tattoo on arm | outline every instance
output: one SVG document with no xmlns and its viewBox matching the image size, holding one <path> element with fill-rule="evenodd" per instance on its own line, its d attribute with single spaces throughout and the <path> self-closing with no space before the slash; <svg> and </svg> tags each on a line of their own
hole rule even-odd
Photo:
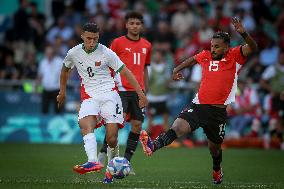
<svg viewBox="0 0 284 189">
<path fill-rule="evenodd" d="M 195 59 L 193 58 L 195 57 L 191 57 L 187 59 L 180 64 L 175 68 L 175 72 L 178 72 L 182 70 L 187 67 L 191 66 L 197 63 Z"/>
<path fill-rule="evenodd" d="M 244 56 L 246 56 L 253 52 L 256 52 L 258 48 L 257 45 L 257 44 L 253 38 L 246 32 L 239 34 L 242 36 L 245 41 L 247 45 L 242 46 L 242 51 Z"/>
</svg>

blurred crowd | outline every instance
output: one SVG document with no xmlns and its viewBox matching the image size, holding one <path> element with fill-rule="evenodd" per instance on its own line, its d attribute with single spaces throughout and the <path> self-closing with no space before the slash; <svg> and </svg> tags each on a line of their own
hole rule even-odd
<svg viewBox="0 0 284 189">
<path fill-rule="evenodd" d="M 185 71 L 186 79 L 181 82 L 173 84 L 170 80 L 172 68 L 184 59 L 193 55 L 202 50 L 210 48 L 210 40 L 214 32 L 219 30 L 226 31 L 231 34 L 231 45 L 236 46 L 243 42 L 241 37 L 232 28 L 230 19 L 235 16 L 241 19 L 246 29 L 257 42 L 259 49 L 258 53 L 249 58 L 240 77 L 239 89 L 236 103 L 228 108 L 230 119 L 228 138 L 237 138 L 246 136 L 253 137 L 263 136 L 267 138 L 274 137 L 283 138 L 283 122 L 283 102 L 280 98 L 280 94 L 284 89 L 284 1 L 280 0 L 222 0 L 218 1 L 210 0 L 69 0 L 51 0 L 47 2 L 46 12 L 40 12 L 36 2 L 24 0 L 19 0 L 19 9 L 11 15 L 4 15 L 0 27 L 0 80 L 9 81 L 38 80 L 43 72 L 40 65 L 45 61 L 59 61 L 63 59 L 69 49 L 81 42 L 80 36 L 82 29 L 82 24 L 88 21 L 96 22 L 100 28 L 100 42 L 108 47 L 114 38 L 125 34 L 124 17 L 125 13 L 130 10 L 136 10 L 143 13 L 145 26 L 143 34 L 153 45 L 152 61 L 150 69 L 150 88 L 148 96 L 150 101 L 168 101 L 168 95 L 173 87 L 179 91 L 188 91 L 188 98 L 192 97 L 200 81 L 201 73 L 200 67 L 197 65 Z M 162 111 L 166 126 L 169 119 L 168 111 Z M 160 112 L 148 112 L 150 119 Z M 77 74 L 71 76 L 76 84 Z M 158 88 L 164 90 L 154 90 Z"/>
</svg>

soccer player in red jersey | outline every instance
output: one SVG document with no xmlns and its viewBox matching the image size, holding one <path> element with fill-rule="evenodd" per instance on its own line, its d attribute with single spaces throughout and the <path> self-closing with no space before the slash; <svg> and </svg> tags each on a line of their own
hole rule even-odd
<svg viewBox="0 0 284 189">
<path fill-rule="evenodd" d="M 130 12 L 125 15 L 127 35 L 116 38 L 112 43 L 110 48 L 113 50 L 127 67 L 135 76 L 142 89 L 146 92 L 148 83 L 148 73 L 147 68 L 150 64 L 151 49 L 152 47 L 150 42 L 140 36 L 143 26 L 143 17 L 141 13 L 135 12 Z M 127 144 L 124 156 L 130 161 L 135 151 L 136 150 L 143 121 L 144 121 L 144 114 L 143 110 L 139 107 L 138 100 L 139 100 L 134 88 L 124 76 L 120 74 L 116 75 L 117 84 L 120 96 L 122 101 L 123 109 L 126 121 L 130 121 L 132 128 L 130 132 L 127 140 Z M 106 142 L 105 143 L 100 151 L 99 156 L 99 162 L 104 163 L 105 156 L 107 147 Z"/>
<path fill-rule="evenodd" d="M 201 65 L 202 69 L 202 77 L 200 87 L 196 96 L 189 107 L 181 112 L 178 117 L 174 122 L 171 128 L 167 132 L 162 134 L 153 141 L 152 142 L 146 131 L 141 131 L 140 139 L 144 151 L 148 156 L 157 150 L 172 143 L 175 139 L 193 131 L 200 127 L 202 127 L 208 139 L 208 145 L 213 161 L 213 184 L 220 184 L 222 181 L 223 173 L 220 165 L 222 160 L 222 152 L 221 145 L 223 141 L 225 133 L 225 128 L 227 116 L 226 108 L 228 104 L 234 102 L 237 89 L 237 80 L 240 69 L 245 62 L 246 57 L 257 50 L 257 44 L 245 30 L 239 19 L 233 17 L 232 22 L 235 29 L 243 38 L 245 40 L 246 44 L 232 48 L 230 48 L 230 37 L 228 33 L 222 32 L 218 32 L 213 35 L 211 42 L 211 51 L 205 50 L 192 57 L 189 58 L 176 67 L 173 71 L 173 80 L 181 80 L 183 77 L 180 71 L 189 66 L 191 66 L 197 63 Z"/>
</svg>

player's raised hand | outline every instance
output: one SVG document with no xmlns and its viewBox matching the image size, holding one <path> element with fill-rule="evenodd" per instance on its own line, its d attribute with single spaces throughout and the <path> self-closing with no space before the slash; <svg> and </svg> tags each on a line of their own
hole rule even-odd
<svg viewBox="0 0 284 189">
<path fill-rule="evenodd" d="M 60 108 L 64 103 L 66 96 L 64 93 L 60 93 L 59 91 L 59 95 L 58 93 L 57 98 L 58 108 Z"/>
<path fill-rule="evenodd" d="M 241 34 L 245 32 L 245 28 L 244 28 L 242 23 L 241 22 L 239 18 L 235 17 L 232 18 L 232 23 L 236 31 Z"/>
<path fill-rule="evenodd" d="M 174 81 L 178 81 L 185 78 L 184 77 L 182 74 L 183 73 L 177 72 L 179 73 L 173 72 L 172 77 L 172 78 Z"/>
</svg>

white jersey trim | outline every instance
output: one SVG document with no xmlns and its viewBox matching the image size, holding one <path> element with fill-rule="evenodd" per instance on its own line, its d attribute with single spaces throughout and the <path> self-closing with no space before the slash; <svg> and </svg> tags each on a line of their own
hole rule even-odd
<svg viewBox="0 0 284 189">
<path fill-rule="evenodd" d="M 194 99 L 191 101 L 195 104 L 200 104 L 198 96 L 198 93 L 196 93 L 196 95 Z"/>
<path fill-rule="evenodd" d="M 237 90 L 237 84 L 238 76 L 238 72 L 242 66 L 243 65 L 241 65 L 237 63 L 236 64 L 236 69 L 234 81 L 232 86 L 231 91 L 228 96 L 228 97 L 225 102 L 224 105 L 227 105 L 233 102 L 235 102 L 235 97 Z"/>
</svg>

